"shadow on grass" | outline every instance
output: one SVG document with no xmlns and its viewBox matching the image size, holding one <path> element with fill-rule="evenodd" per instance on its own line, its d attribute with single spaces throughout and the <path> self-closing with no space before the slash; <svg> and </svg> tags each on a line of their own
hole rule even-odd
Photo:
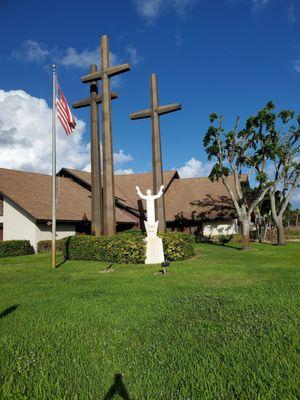
<svg viewBox="0 0 300 400">
<path fill-rule="evenodd" d="M 18 305 L 15 305 L 11 306 L 6 309 L 2 312 L 1 311 L 0 318 L 1 319 L 7 316 L 15 311 L 18 307 Z"/>
<path fill-rule="evenodd" d="M 103 400 L 113 400 L 116 394 L 118 397 L 124 400 L 130 400 L 128 393 L 124 384 L 122 381 L 122 374 L 118 373 L 116 373 L 114 378 L 114 382 L 113 383 L 106 394 Z"/>
<path fill-rule="evenodd" d="M 71 237 L 68 237 L 66 241 L 65 248 L 66 249 L 62 250 L 64 257 L 63 261 L 62 261 L 56 265 L 56 268 L 58 268 L 62 266 L 65 262 L 69 260 L 69 251 L 70 241 Z"/>
<path fill-rule="evenodd" d="M 64 260 L 60 262 L 60 263 L 56 265 L 56 268 L 58 268 L 62 266 L 67 260 L 65 257 Z"/>
<path fill-rule="evenodd" d="M 211 242 L 203 242 L 206 244 L 214 246 L 221 247 L 229 248 L 240 251 L 243 250 L 239 247 L 238 247 L 228 244 L 222 244 Z"/>
</svg>

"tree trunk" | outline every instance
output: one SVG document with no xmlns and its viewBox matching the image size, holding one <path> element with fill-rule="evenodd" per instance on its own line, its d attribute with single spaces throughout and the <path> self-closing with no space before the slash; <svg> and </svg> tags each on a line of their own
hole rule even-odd
<svg viewBox="0 0 300 400">
<path fill-rule="evenodd" d="M 263 221 L 263 227 L 262 225 L 259 237 L 259 242 L 262 243 L 266 242 L 268 229 L 268 221 L 265 217 Z"/>
<path fill-rule="evenodd" d="M 282 217 L 279 216 L 275 222 L 276 223 L 277 233 L 278 245 L 286 245 L 286 241 L 284 228 L 283 224 Z"/>
<path fill-rule="evenodd" d="M 248 218 L 246 218 L 242 220 L 242 250 L 246 251 L 250 250 L 250 223 Z"/>
<path fill-rule="evenodd" d="M 272 214 L 274 222 L 276 226 L 277 232 L 277 244 L 280 245 L 286 245 L 285 232 L 284 233 L 283 218 L 283 212 L 282 210 L 277 214 L 276 206 L 275 201 L 275 193 L 274 191 L 272 192 L 271 190 L 270 194 L 270 198 Z"/>
</svg>

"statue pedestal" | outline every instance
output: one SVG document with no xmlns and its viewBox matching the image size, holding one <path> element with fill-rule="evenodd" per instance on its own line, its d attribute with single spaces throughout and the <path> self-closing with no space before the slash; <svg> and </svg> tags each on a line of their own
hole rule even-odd
<svg viewBox="0 0 300 400">
<path fill-rule="evenodd" d="M 145 264 L 160 264 L 164 262 L 165 261 L 164 256 L 163 246 L 162 239 L 156 236 L 157 237 L 147 237 L 146 240 L 146 257 Z"/>
</svg>

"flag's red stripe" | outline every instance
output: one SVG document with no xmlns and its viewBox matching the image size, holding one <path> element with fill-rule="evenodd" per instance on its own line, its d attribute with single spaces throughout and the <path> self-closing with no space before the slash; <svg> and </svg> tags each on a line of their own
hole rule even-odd
<svg viewBox="0 0 300 400">
<path fill-rule="evenodd" d="M 68 128 L 68 132 L 69 130 L 69 125 L 68 121 L 65 116 L 62 112 L 58 112 L 58 117 L 59 115 L 60 119 L 64 121 L 64 127 L 65 131 L 67 126 Z M 59 108 L 58 106 L 58 111 L 60 111 Z"/>
<path fill-rule="evenodd" d="M 69 120 L 68 119 L 65 112 L 62 108 L 60 102 L 57 102 L 58 113 L 64 121 L 64 129 L 68 131 L 65 133 L 72 133 L 72 132 Z M 65 128 L 68 127 L 68 129 Z"/>
<path fill-rule="evenodd" d="M 65 118 L 66 122 L 68 122 L 68 117 L 65 112 L 60 102 L 58 100 L 57 104 L 58 110 L 61 115 Z"/>
<path fill-rule="evenodd" d="M 58 114 L 58 118 L 60 121 L 67 135 L 69 135 L 69 128 L 67 124 L 66 124 L 64 120 L 61 116 L 62 115 Z"/>
<path fill-rule="evenodd" d="M 57 82 L 57 93 L 59 93 L 59 97 L 56 98 L 56 102 L 58 114 L 58 117 L 63 127 L 63 128 L 68 136 L 74 131 L 76 126 L 76 122 L 73 116 L 69 107 L 66 99 L 61 89 Z"/>
</svg>

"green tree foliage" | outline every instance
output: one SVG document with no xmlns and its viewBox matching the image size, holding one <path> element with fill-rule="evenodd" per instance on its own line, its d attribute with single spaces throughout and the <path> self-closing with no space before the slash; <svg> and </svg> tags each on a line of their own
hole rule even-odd
<svg viewBox="0 0 300 400">
<path fill-rule="evenodd" d="M 204 138 L 204 143 L 209 159 L 215 159 L 216 162 L 212 169 L 210 176 L 211 180 L 222 179 L 234 204 L 243 228 L 243 248 L 248 248 L 250 217 L 262 200 L 266 201 L 266 195 L 269 193 L 272 215 L 278 231 L 278 244 L 285 244 L 283 221 L 284 213 L 288 207 L 293 191 L 299 186 L 300 172 L 299 154 L 300 146 L 300 115 L 296 119 L 294 112 L 289 110 L 283 110 L 278 113 L 275 112 L 275 105 L 270 101 L 255 115 L 248 118 L 243 129 L 238 130 L 239 116 L 236 120 L 233 130 L 226 132 L 223 127 L 223 117 L 215 113 L 211 114 L 210 119 L 211 124 Z M 248 195 L 243 191 L 242 182 L 242 172 L 249 176 L 254 173 L 258 186 Z M 234 187 L 230 186 L 227 179 L 230 174 L 234 178 Z"/>
<path fill-rule="evenodd" d="M 223 116 L 214 113 L 210 115 L 210 125 L 204 137 L 204 144 L 209 160 L 213 159 L 216 161 L 212 169 L 210 176 L 211 180 L 222 180 L 233 202 L 242 225 L 243 239 L 243 249 L 247 250 L 249 247 L 249 233 L 251 216 L 254 210 L 274 184 L 274 182 L 269 180 L 266 172 L 269 159 L 274 158 L 277 150 L 275 125 L 276 117 L 272 112 L 274 105 L 270 101 L 266 106 L 261 109 L 256 116 L 250 116 L 247 120 L 244 128 L 239 130 L 239 117 L 237 117 L 233 130 L 227 131 L 223 128 Z M 248 178 L 254 173 L 258 184 L 256 193 L 249 197 L 243 189 L 243 174 L 247 173 Z M 228 179 L 229 174 L 233 176 L 234 186 L 230 185 Z"/>
<path fill-rule="evenodd" d="M 277 123 L 273 128 L 275 133 L 274 138 L 274 150 L 271 156 L 271 162 L 272 170 L 270 179 L 274 179 L 275 183 L 269 193 L 273 219 L 277 228 L 278 244 L 285 245 L 286 243 L 284 227 L 284 214 L 288 210 L 292 194 L 299 185 L 300 175 L 300 160 L 299 156 L 300 148 L 300 114 L 296 119 L 294 111 L 284 110 L 275 115 L 274 106 L 270 113 Z"/>
</svg>

